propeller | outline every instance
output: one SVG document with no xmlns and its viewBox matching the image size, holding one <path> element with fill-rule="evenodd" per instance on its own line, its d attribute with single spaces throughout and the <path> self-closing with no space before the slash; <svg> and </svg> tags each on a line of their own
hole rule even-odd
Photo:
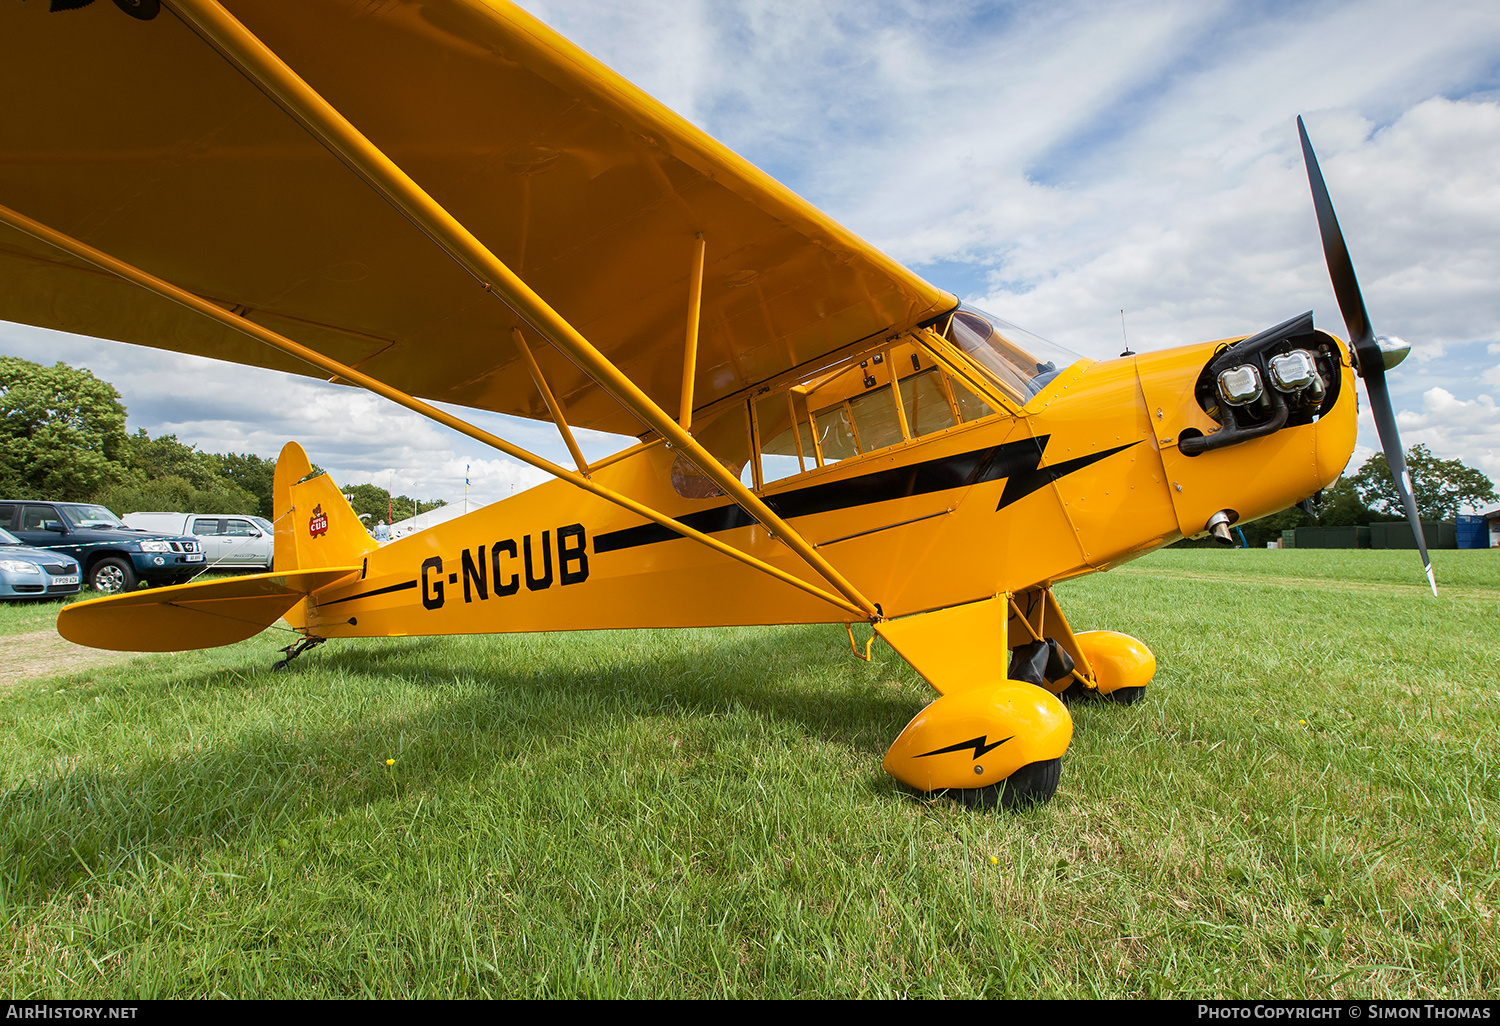
<svg viewBox="0 0 1500 1026">
<path fill-rule="evenodd" d="M 1409 348 L 1397 339 L 1374 335 L 1348 251 L 1301 116 L 1296 119 L 1331 283 L 1346 325 L 1358 373 L 1363 378 L 1383 451 L 1408 517 L 1432 592 L 1436 596 L 1436 585 L 1385 378 L 1386 369 L 1399 363 Z"/>
</svg>

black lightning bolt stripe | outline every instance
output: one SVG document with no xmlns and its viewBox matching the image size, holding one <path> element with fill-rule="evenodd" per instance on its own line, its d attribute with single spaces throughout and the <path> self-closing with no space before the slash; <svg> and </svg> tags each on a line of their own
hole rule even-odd
<svg viewBox="0 0 1500 1026">
<path fill-rule="evenodd" d="M 409 581 L 349 596 L 334 601 L 319 603 L 320 608 L 325 608 L 329 606 L 357 599 L 369 597 L 416 588 L 419 584 L 416 579 Z"/>
<path fill-rule="evenodd" d="M 976 760 L 1000 745 L 1012 739 L 1014 735 L 1002 739 L 993 743 L 987 743 L 987 734 L 916 756 L 920 758 L 938 754 L 954 753 L 966 750 L 973 750 L 973 759 Z"/>
<path fill-rule="evenodd" d="M 1001 499 L 1001 508 L 1049 482 L 1130 446 L 1123 446 L 1047 468 L 1037 468 L 1050 437 L 1045 435 L 899 467 L 881 470 L 846 480 L 819 484 L 764 498 L 767 504 L 781 517 L 789 519 L 1005 479 L 1010 481 Z M 594 539 L 594 552 L 602 553 L 661 542 L 680 537 L 678 532 L 654 523 L 597 535 Z M 691 513 L 678 518 L 685 525 L 708 534 L 751 525 L 756 521 L 739 505 L 726 505 Z"/>
<path fill-rule="evenodd" d="M 1133 442 L 1045 467 L 1033 466 L 1008 478 L 1006 487 L 996 508 L 997 512 L 1039 488 L 1132 446 L 1139 443 Z M 1047 436 L 1042 439 L 1044 444 Z"/>
</svg>

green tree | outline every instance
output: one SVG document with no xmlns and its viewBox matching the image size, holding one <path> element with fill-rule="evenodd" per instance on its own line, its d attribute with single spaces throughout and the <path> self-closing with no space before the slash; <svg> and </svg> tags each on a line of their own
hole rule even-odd
<svg viewBox="0 0 1500 1026">
<path fill-rule="evenodd" d="M 101 484 L 124 469 L 127 462 L 126 411 L 115 388 L 84 369 L 76 369 L 60 362 L 50 368 L 15 357 L 0 356 L 0 495 L 73 501 L 87 499 Z"/>
<path fill-rule="evenodd" d="M 1341 476 L 1323 495 L 1317 506 L 1316 525 L 1334 527 L 1366 525 L 1379 518 L 1365 505 L 1352 478 Z"/>
<path fill-rule="evenodd" d="M 1456 459 L 1440 460 L 1420 443 L 1407 452 L 1406 459 L 1412 482 L 1412 490 L 1421 520 L 1454 521 L 1462 507 L 1478 508 L 1497 499 L 1497 495 L 1493 484 L 1486 475 Z M 1353 485 L 1363 502 L 1382 519 L 1404 519 L 1406 515 L 1384 455 L 1377 453 L 1363 465 L 1353 479 Z"/>
<path fill-rule="evenodd" d="M 367 528 L 372 526 L 378 521 L 389 521 L 387 509 L 388 492 L 372 484 L 347 485 L 342 489 L 343 493 L 350 498 L 352 507 L 361 518 Z"/>
<path fill-rule="evenodd" d="M 391 496 L 388 491 L 372 484 L 356 484 L 343 487 L 343 494 L 351 498 L 351 507 L 360 515 L 367 528 L 382 520 L 388 523 L 398 522 L 446 505 L 444 500 L 423 501 L 404 495 Z"/>
<path fill-rule="evenodd" d="M 199 487 L 187 479 L 176 475 L 148 479 L 136 472 L 126 477 L 112 481 L 96 491 L 90 499 L 121 515 L 133 512 L 163 512 L 241 514 L 256 514 L 260 503 L 254 496 L 229 481 L 217 478 L 206 487 Z"/>
<path fill-rule="evenodd" d="M 227 513 L 254 514 L 259 512 L 261 504 L 258 498 L 222 473 L 222 456 L 199 451 L 196 446 L 181 443 L 173 433 L 152 438 L 142 429 L 128 436 L 129 466 L 115 474 L 91 495 L 92 500 L 120 514 L 149 511 L 195 513 Z"/>
<path fill-rule="evenodd" d="M 275 460 L 262 458 L 253 454 L 230 454 L 218 456 L 221 476 L 257 498 L 259 515 L 269 520 L 274 517 L 273 491 Z"/>
<path fill-rule="evenodd" d="M 179 442 L 175 434 L 161 435 L 154 439 L 142 428 L 129 437 L 130 448 L 129 461 L 131 469 L 140 473 L 148 481 L 171 477 L 183 478 L 199 490 L 213 488 L 222 485 L 220 456 L 199 451 L 195 446 Z M 240 510 L 227 512 L 245 512 Z"/>
</svg>

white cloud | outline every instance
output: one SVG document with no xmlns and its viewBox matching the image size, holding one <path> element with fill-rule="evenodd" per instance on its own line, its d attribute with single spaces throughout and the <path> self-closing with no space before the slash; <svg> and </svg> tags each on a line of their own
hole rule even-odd
<svg viewBox="0 0 1500 1026">
<path fill-rule="evenodd" d="M 1494 481 L 1500 482 L 1500 408 L 1492 396 L 1483 393 L 1473 400 L 1460 400 L 1444 388 L 1433 388 L 1424 393 L 1422 411 L 1403 411 L 1397 418 L 1403 441 L 1408 448 L 1417 444 L 1425 444 L 1436 456 L 1453 459 L 1453 453 L 1464 452 L 1464 462 L 1482 471 Z"/>
</svg>

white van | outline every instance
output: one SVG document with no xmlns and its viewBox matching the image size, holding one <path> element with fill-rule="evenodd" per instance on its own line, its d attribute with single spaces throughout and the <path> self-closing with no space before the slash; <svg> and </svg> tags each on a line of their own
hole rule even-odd
<svg viewBox="0 0 1500 1026">
<path fill-rule="evenodd" d="M 273 568 L 274 542 L 274 528 L 270 522 L 261 517 L 239 514 L 188 514 L 177 512 L 137 512 L 125 515 L 122 519 L 129 526 L 147 530 L 197 536 L 202 541 L 207 567 L 254 568 L 268 571 Z"/>
</svg>

